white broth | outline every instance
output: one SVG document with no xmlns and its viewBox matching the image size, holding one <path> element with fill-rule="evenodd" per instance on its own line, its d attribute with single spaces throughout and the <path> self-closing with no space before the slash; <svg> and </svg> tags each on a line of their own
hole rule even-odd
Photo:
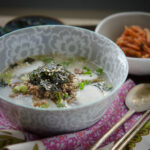
<svg viewBox="0 0 150 150">
<path fill-rule="evenodd" d="M 8 100 L 18 104 L 29 106 L 45 108 L 68 107 L 73 107 L 78 105 L 82 105 L 96 101 L 100 99 L 106 95 L 112 90 L 112 86 L 106 74 L 100 66 L 98 66 L 92 62 L 85 59 L 81 57 L 76 57 L 70 58 L 60 54 L 55 56 L 51 54 L 52 55 L 42 55 L 30 57 L 24 59 L 19 61 L 14 64 L 12 64 L 7 68 L 1 72 L 0 77 L 0 95 Z"/>
</svg>

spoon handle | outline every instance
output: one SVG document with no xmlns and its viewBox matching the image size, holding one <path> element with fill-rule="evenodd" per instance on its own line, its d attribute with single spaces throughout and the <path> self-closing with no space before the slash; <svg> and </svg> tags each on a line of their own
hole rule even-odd
<svg viewBox="0 0 150 150">
<path fill-rule="evenodd" d="M 123 116 L 124 117 L 120 119 L 111 129 L 98 140 L 90 149 L 91 150 L 96 150 L 109 136 L 119 127 L 133 114 L 136 112 L 134 110 L 130 110 Z"/>
</svg>

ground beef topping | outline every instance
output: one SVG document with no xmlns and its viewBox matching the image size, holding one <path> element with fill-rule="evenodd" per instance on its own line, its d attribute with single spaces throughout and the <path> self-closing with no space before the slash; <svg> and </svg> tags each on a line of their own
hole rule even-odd
<svg viewBox="0 0 150 150">
<path fill-rule="evenodd" d="M 33 96 L 34 104 L 36 106 L 37 106 L 44 103 L 38 102 L 41 100 L 45 99 L 49 99 L 53 100 L 56 104 L 59 103 L 61 97 L 64 101 L 65 100 L 68 102 L 70 99 L 72 103 L 75 96 L 75 94 L 74 94 L 77 88 L 78 87 L 74 86 L 73 81 L 74 76 L 71 72 L 67 71 L 64 67 L 58 64 L 52 63 L 39 68 L 29 73 L 29 80 L 23 83 L 14 84 L 10 85 L 13 87 L 13 91 L 16 93 L 23 93 L 21 94 L 26 95 L 28 94 Z M 59 98 L 58 96 L 59 94 Z"/>
</svg>

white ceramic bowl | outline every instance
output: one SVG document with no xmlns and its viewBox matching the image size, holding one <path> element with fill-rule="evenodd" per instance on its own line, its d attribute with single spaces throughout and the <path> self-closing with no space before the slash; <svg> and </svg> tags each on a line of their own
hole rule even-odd
<svg viewBox="0 0 150 150">
<path fill-rule="evenodd" d="M 146 27 L 150 29 L 150 13 L 140 12 L 122 12 L 124 13 L 119 13 L 111 15 L 103 19 L 97 26 L 95 30 L 95 32 L 99 33 L 104 35 L 110 39 L 115 42 L 117 38 L 121 35 L 124 29 L 125 25 L 129 26 L 132 25 L 138 25 L 144 28 Z M 139 58 L 127 57 L 127 58 L 129 65 L 129 72 L 130 74 L 139 75 L 149 75 L 150 73 L 150 58 Z"/>
<path fill-rule="evenodd" d="M 60 53 L 65 55 L 74 56 L 76 55 L 85 57 L 88 59 L 93 61 L 97 64 L 102 66 L 104 70 L 112 81 L 113 86 L 113 90 L 109 94 L 105 96 L 101 99 L 98 98 L 96 102 L 91 102 L 85 105 L 77 106 L 73 108 L 57 108 L 45 109 L 32 107 L 19 104 L 16 104 L 12 101 L 10 101 L 0 95 L 0 108 L 4 113 L 7 118 L 18 126 L 27 130 L 44 135 L 48 135 L 52 133 L 61 133 L 75 131 L 83 129 L 88 127 L 92 125 L 98 121 L 103 115 L 106 111 L 112 102 L 115 97 L 118 90 L 126 79 L 128 72 L 128 65 L 127 60 L 125 56 L 121 50 L 117 45 L 107 38 L 94 32 L 87 30 L 79 28 L 69 26 L 59 25 L 47 25 L 43 26 L 39 26 L 18 30 L 5 35 L 0 38 L 0 70 L 6 67 L 11 63 L 24 58 L 28 56 L 31 56 L 39 54 Z"/>
</svg>

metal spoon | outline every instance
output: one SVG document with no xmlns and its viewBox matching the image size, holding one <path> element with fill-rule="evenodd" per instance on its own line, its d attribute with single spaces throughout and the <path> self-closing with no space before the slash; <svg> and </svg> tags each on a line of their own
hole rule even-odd
<svg viewBox="0 0 150 150">
<path fill-rule="evenodd" d="M 126 100 L 125 98 L 125 103 L 126 105 L 129 109 L 129 111 L 125 114 L 123 118 L 118 121 L 111 129 L 96 142 L 90 149 L 91 150 L 96 150 L 110 135 L 121 125 L 132 115 L 136 112 L 142 112 L 147 110 L 150 109 L 150 84 L 140 84 L 131 89 L 127 95 Z"/>
</svg>

